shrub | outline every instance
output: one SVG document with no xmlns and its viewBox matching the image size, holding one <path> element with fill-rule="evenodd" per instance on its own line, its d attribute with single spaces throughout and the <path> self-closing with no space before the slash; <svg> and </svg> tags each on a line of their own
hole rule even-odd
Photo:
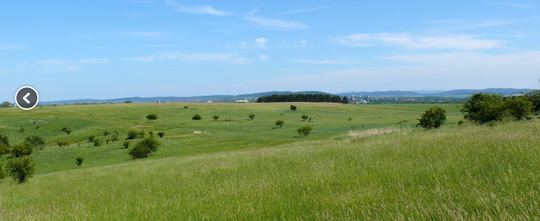
<svg viewBox="0 0 540 221">
<path fill-rule="evenodd" d="M 123 103 L 134 103 L 131 101 L 126 101 Z"/>
<path fill-rule="evenodd" d="M 352 120 L 351 116 L 349 119 L 348 117 L 348 121 L 351 122 Z"/>
<path fill-rule="evenodd" d="M 100 139 L 96 138 L 97 139 L 94 139 L 93 143 L 94 141 L 94 146 L 98 147 L 102 145 L 102 143 Z"/>
<path fill-rule="evenodd" d="M 457 123 L 457 125 L 463 125 L 465 123 L 464 120 L 459 120 Z"/>
<path fill-rule="evenodd" d="M 284 124 L 285 122 L 282 120 L 277 120 L 275 123 L 275 125 L 280 127 L 281 128 Z"/>
<path fill-rule="evenodd" d="M 522 120 L 531 114 L 533 110 L 534 106 L 532 102 L 525 97 L 516 97 L 514 98 L 510 98 L 506 99 L 505 103 L 505 107 L 508 111 L 510 115 L 514 117 L 518 120 Z"/>
<path fill-rule="evenodd" d="M 300 135 L 307 136 L 311 133 L 312 129 L 312 127 L 308 125 L 301 127 L 297 129 L 297 131 Z"/>
<path fill-rule="evenodd" d="M 33 148 L 30 144 L 26 143 L 22 144 L 14 145 L 11 149 L 9 153 L 17 158 L 19 157 L 31 155 L 33 152 Z"/>
<path fill-rule="evenodd" d="M 127 149 L 129 147 L 130 143 L 130 141 L 124 141 L 123 145 L 125 149 L 126 148 Z"/>
<path fill-rule="evenodd" d="M 10 147 L 9 147 L 3 143 L 1 141 L 0 143 L 0 156 L 5 155 L 3 154 L 8 154 L 10 151 Z"/>
<path fill-rule="evenodd" d="M 248 116 L 250 120 L 253 120 L 255 116 L 254 114 L 249 114 Z"/>
<path fill-rule="evenodd" d="M 75 160 L 76 160 L 76 164 L 77 166 L 81 166 L 84 160 L 82 156 L 78 156 Z"/>
<path fill-rule="evenodd" d="M 25 129 L 21 127 L 19 130 L 20 133 L 21 131 L 21 133 L 25 131 Z"/>
<path fill-rule="evenodd" d="M 94 135 L 92 135 L 88 137 L 88 141 L 90 142 L 94 142 L 94 141 L 96 138 L 96 136 Z"/>
<path fill-rule="evenodd" d="M 192 120 L 201 120 L 202 119 L 201 115 L 197 114 L 195 114 L 192 118 Z"/>
<path fill-rule="evenodd" d="M 119 132 L 118 131 L 114 131 L 113 133 L 118 136 L 119 134 Z"/>
<path fill-rule="evenodd" d="M 283 116 L 284 114 L 285 113 L 280 113 L 280 116 Z"/>
<path fill-rule="evenodd" d="M 129 154 L 133 156 L 134 159 L 148 157 L 151 152 L 156 152 L 160 144 L 159 141 L 151 137 L 144 139 L 137 143 L 133 149 L 131 150 Z"/>
<path fill-rule="evenodd" d="M 69 135 L 72 131 L 72 130 L 68 128 L 68 129 L 65 130 L 66 134 Z M 36 127 L 39 128 L 39 126 Z"/>
<path fill-rule="evenodd" d="M 1 105 L 0 103 L 0 108 L 7 108 L 12 106 L 12 104 L 10 102 L 6 101 L 4 101 Z"/>
<path fill-rule="evenodd" d="M 426 110 L 424 114 L 422 114 L 418 124 L 417 123 L 417 127 L 419 125 L 426 129 L 429 129 L 438 128 L 444 124 L 446 120 L 446 112 L 444 109 L 437 107 L 433 107 L 428 110 Z"/>
<path fill-rule="evenodd" d="M 4 169 L 1 163 L 0 166 L 0 180 L 4 179 L 6 176 Z"/>
<path fill-rule="evenodd" d="M 532 110 L 536 114 L 540 113 L 540 90 L 534 90 L 524 95 L 532 104 L 534 106 Z"/>
<path fill-rule="evenodd" d="M 150 114 L 145 117 L 149 120 L 154 120 L 158 119 L 158 116 L 155 114 Z"/>
<path fill-rule="evenodd" d="M 25 142 L 29 143 L 32 147 L 39 148 L 43 147 L 45 144 L 45 142 L 43 138 L 39 136 L 35 135 L 33 135 L 26 138 L 25 137 Z"/>
<path fill-rule="evenodd" d="M 62 147 L 63 146 L 68 146 L 69 145 L 68 141 L 57 141 L 58 146 Z"/>
<path fill-rule="evenodd" d="M 218 115 L 214 115 L 213 118 L 216 122 L 220 117 Z"/>
<path fill-rule="evenodd" d="M 33 158 L 27 157 L 22 157 L 20 158 L 13 158 L 8 161 L 7 167 L 7 171 L 9 175 L 13 178 L 13 180 L 19 182 L 17 183 L 22 183 L 26 182 L 28 178 L 32 177 L 35 171 L 35 164 L 32 159 Z"/>
<path fill-rule="evenodd" d="M 111 134 L 111 132 L 107 130 L 108 131 L 105 131 L 103 132 L 103 136 L 107 136 Z"/>
<path fill-rule="evenodd" d="M 302 118 L 303 122 L 304 121 L 308 119 L 308 116 L 305 114 L 303 114 L 301 118 Z"/>
<path fill-rule="evenodd" d="M 151 136 L 149 137 L 154 137 L 154 132 L 153 131 L 149 131 L 148 134 Z"/>
<path fill-rule="evenodd" d="M 119 140 L 118 135 L 114 134 L 113 136 L 112 134 L 111 141 L 114 142 L 115 142 Z"/>
<path fill-rule="evenodd" d="M 293 111 L 294 111 L 298 108 L 296 106 L 292 105 L 290 105 L 290 109 Z"/>
<path fill-rule="evenodd" d="M 165 132 L 159 132 L 157 133 L 160 138 L 163 138 L 165 134 Z"/>
<path fill-rule="evenodd" d="M 138 134 L 138 136 L 136 137 L 140 138 L 144 138 L 146 133 L 145 131 L 139 131 Z"/>
<path fill-rule="evenodd" d="M 185 109 L 188 109 L 188 106 L 184 106 Z"/>
<path fill-rule="evenodd" d="M 493 121 L 499 121 L 505 119 L 506 115 L 504 108 L 504 103 L 502 95 L 494 94 L 481 93 L 477 93 L 466 99 L 466 100 L 461 111 L 464 113 L 464 118 L 479 124 L 484 124 Z"/>
<path fill-rule="evenodd" d="M 136 139 L 138 135 L 137 131 L 133 130 L 132 130 L 128 132 L 126 140 L 127 138 L 127 140 Z"/>
</svg>

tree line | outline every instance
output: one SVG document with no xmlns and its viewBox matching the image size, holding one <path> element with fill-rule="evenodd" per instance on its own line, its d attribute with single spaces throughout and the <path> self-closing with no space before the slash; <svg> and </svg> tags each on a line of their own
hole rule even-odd
<svg viewBox="0 0 540 221">
<path fill-rule="evenodd" d="M 258 103 L 284 102 L 323 102 L 344 103 L 348 103 L 348 99 L 344 96 L 342 99 L 339 95 L 317 94 L 296 94 L 280 95 L 275 94 L 259 97 L 257 100 Z"/>
</svg>

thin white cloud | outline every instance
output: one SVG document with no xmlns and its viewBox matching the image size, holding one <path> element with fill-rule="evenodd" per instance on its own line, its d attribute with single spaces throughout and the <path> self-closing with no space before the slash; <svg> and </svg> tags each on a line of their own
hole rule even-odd
<svg viewBox="0 0 540 221">
<path fill-rule="evenodd" d="M 393 34 L 382 33 L 378 34 L 355 34 L 341 37 L 337 39 L 338 42 L 354 46 L 360 46 L 364 47 L 369 46 L 385 46 L 402 47 L 414 49 L 443 49 L 466 50 L 473 50 L 486 49 L 503 46 L 508 41 L 496 40 L 491 40 L 477 39 L 469 35 L 447 36 L 426 37 L 418 36 L 414 36 L 407 34 Z"/>
<path fill-rule="evenodd" d="M 262 61 L 266 61 L 268 58 L 268 56 L 266 55 L 260 55 L 259 57 Z"/>
<path fill-rule="evenodd" d="M 482 4 L 490 5 L 494 5 L 509 6 L 519 8 L 535 8 L 535 6 L 528 4 L 517 3 L 509 2 L 487 2 L 489 3 L 484 3 Z"/>
<path fill-rule="evenodd" d="M 166 53 L 155 56 L 142 57 L 132 58 L 120 58 L 120 60 L 124 60 L 138 62 L 144 62 L 148 63 L 160 60 L 178 60 L 192 62 L 194 63 L 199 62 L 219 62 L 219 61 L 232 63 L 240 65 L 247 63 L 249 59 L 239 56 L 236 54 L 205 54 L 201 53 L 197 54 L 190 54 L 175 52 L 169 52 L 171 53 Z"/>
<path fill-rule="evenodd" d="M 208 14 L 218 16 L 223 16 L 228 15 L 228 13 L 214 9 L 213 7 L 209 5 L 201 6 L 192 6 L 190 7 L 186 6 L 176 3 L 176 1 L 172 0 L 166 0 L 166 4 L 170 6 L 175 7 L 175 10 L 178 11 L 186 13 L 197 14 Z"/>
<path fill-rule="evenodd" d="M 321 64 L 350 64 L 350 62 L 348 61 L 330 60 L 315 60 L 297 59 L 291 59 L 290 61 L 298 62 L 303 63 Z"/>
<path fill-rule="evenodd" d="M 321 9 L 333 7 L 341 6 L 343 5 L 333 5 L 329 6 L 324 6 L 308 8 L 296 10 L 288 11 L 275 14 L 274 15 L 274 16 L 278 15 L 293 14 L 298 13 L 309 12 Z"/>
<path fill-rule="evenodd" d="M 268 40 L 269 39 L 261 38 L 257 38 L 255 41 L 256 46 L 259 48 L 264 48 Z"/>
<path fill-rule="evenodd" d="M 106 59 L 89 59 L 69 60 L 64 60 L 61 59 L 57 60 L 44 60 L 40 61 L 40 64 L 43 65 L 57 65 L 76 64 L 74 63 L 81 64 L 93 64 L 108 63 L 108 60 Z"/>
<path fill-rule="evenodd" d="M 23 45 L 9 44 L 4 44 L 0 43 L 0 50 L 21 50 L 26 48 L 27 47 Z"/>
<path fill-rule="evenodd" d="M 277 19 L 273 19 L 269 18 L 256 16 L 254 15 L 257 11 L 257 9 L 247 13 L 244 17 L 244 19 L 250 21 L 259 26 L 268 27 L 278 29 L 307 29 L 310 28 L 306 25 L 298 22 L 290 21 L 286 21 Z"/>
</svg>

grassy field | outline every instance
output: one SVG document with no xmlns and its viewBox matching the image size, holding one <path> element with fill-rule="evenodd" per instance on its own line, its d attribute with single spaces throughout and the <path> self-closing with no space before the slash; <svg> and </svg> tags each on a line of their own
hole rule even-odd
<svg viewBox="0 0 540 221">
<path fill-rule="evenodd" d="M 0 134 L 9 136 L 11 144 L 22 143 L 27 136 L 36 135 L 44 137 L 47 144 L 46 148 L 33 154 L 37 162 L 36 173 L 40 174 L 77 168 L 74 159 L 79 156 L 85 157 L 83 167 L 103 166 L 133 161 L 127 149 L 123 149 L 121 142 L 95 147 L 86 140 L 88 136 L 95 135 L 104 141 L 103 131 L 119 131 L 121 139 L 125 138 L 129 130 L 140 130 L 157 132 L 162 131 L 166 133 L 159 150 L 147 160 L 178 156 L 193 156 L 201 154 L 242 149 L 254 149 L 307 140 L 327 140 L 351 130 L 367 129 L 394 125 L 400 127 L 414 127 L 421 113 L 435 105 L 349 105 L 326 103 L 295 103 L 299 110 L 293 111 L 289 110 L 290 103 L 260 104 L 163 104 L 147 103 L 143 104 L 76 105 L 39 107 L 29 111 L 12 108 L 0 110 Z M 457 105 L 440 105 L 449 112 L 447 127 L 455 126 L 457 121 L 462 118 Z M 305 125 L 313 125 L 313 134 L 307 137 L 300 137 L 295 129 Z M 145 116 L 152 113 L 158 114 L 159 119 L 154 121 L 147 120 Z M 277 119 L 283 119 L 286 124 L 281 128 L 274 128 Z M 69 141 L 70 147 L 58 147 L 56 141 Z M 190 118 L 195 114 L 202 114 L 203 120 L 195 121 Z M 62 131 L 62 127 L 70 127 L 73 132 L 69 135 Z M 309 122 L 301 119 L 303 113 L 313 119 Z M 220 116 L 218 122 L 212 119 L 213 114 Z M 194 131 L 210 132 L 206 134 L 194 134 Z M 248 117 L 252 113 L 256 115 L 251 122 Z M 19 132 L 20 128 L 24 128 L 24 132 Z M 351 123 L 347 118 L 352 118 Z"/>
<path fill-rule="evenodd" d="M 372 105 L 367 106 L 315 104 L 299 104 L 298 112 L 286 111 L 287 104 L 198 104 L 189 104 L 190 108 L 168 104 L 160 105 L 146 104 L 135 106 L 111 105 L 48 107 L 31 113 L 9 110 L 10 117 L 2 116 L 3 134 L 7 131 L 21 139 L 15 123 L 41 119 L 43 127 L 57 128 L 68 122 L 73 129 L 73 142 L 82 141 L 88 134 L 96 134 L 107 128 L 123 132 L 140 125 L 167 132 L 162 148 L 145 160 L 131 160 L 119 144 L 92 147 L 85 143 L 64 148 L 50 146 L 37 153 L 38 167 L 46 166 L 52 169 L 43 169 L 27 183 L 19 185 L 9 180 L 0 181 L 0 220 L 214 220 L 218 219 L 235 220 L 325 220 L 332 219 L 391 220 L 535 220 L 540 216 L 540 163 L 540 122 L 536 120 L 504 124 L 493 127 L 464 125 L 457 127 L 455 122 L 461 118 L 455 105 L 442 105 L 450 113 L 448 125 L 438 130 L 427 131 L 410 127 L 421 112 L 433 105 Z M 301 110 L 313 118 L 314 134 L 304 138 L 298 137 L 294 128 L 308 123 L 300 120 Z M 75 169 L 74 155 L 84 154 L 89 163 Z M 272 129 L 274 121 L 281 118 L 287 121 L 283 129 Z M 157 113 L 161 119 L 151 122 L 143 117 L 151 112 Z M 195 113 L 203 114 L 203 121 L 195 122 L 188 118 Z M 51 129 L 50 137 L 57 139 L 67 136 Z M 222 117 L 217 123 L 208 118 L 215 112 Z M 247 121 L 248 113 L 256 113 L 255 121 Z M 210 131 L 208 134 L 193 134 L 193 130 Z M 221 120 L 231 118 L 232 124 Z M 397 122 L 412 119 L 402 124 Z"/>
</svg>

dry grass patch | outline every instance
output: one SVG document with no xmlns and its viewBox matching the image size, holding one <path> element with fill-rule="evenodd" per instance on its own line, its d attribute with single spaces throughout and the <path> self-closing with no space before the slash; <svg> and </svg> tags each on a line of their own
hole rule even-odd
<svg viewBox="0 0 540 221">
<path fill-rule="evenodd" d="M 412 130 L 410 129 L 412 128 L 406 128 L 404 129 L 393 126 L 389 127 L 379 128 L 375 128 L 366 130 L 359 130 L 349 131 L 348 136 L 356 138 L 362 138 L 372 136 L 380 135 L 398 132 L 402 133 L 406 133 Z"/>
</svg>

